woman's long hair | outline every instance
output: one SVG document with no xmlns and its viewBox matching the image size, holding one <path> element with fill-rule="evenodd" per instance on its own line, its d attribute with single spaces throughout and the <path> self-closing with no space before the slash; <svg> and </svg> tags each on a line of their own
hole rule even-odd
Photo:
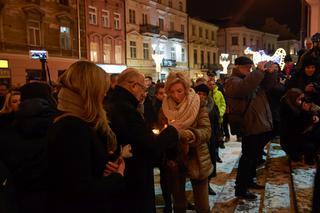
<svg viewBox="0 0 320 213">
<path fill-rule="evenodd" d="M 5 98 L 5 102 L 2 109 L 1 108 L 0 113 L 11 113 L 13 110 L 11 104 L 12 97 L 16 95 L 20 95 L 22 94 L 18 91 L 12 91 L 8 93 Z"/>
<path fill-rule="evenodd" d="M 62 86 L 81 96 L 84 105 L 81 106 L 83 110 L 81 118 L 85 121 L 94 125 L 96 129 L 101 131 L 109 135 L 111 130 L 110 131 L 109 123 L 106 112 L 103 106 L 103 98 L 110 86 L 110 76 L 103 70 L 92 62 L 84 61 L 78 61 L 70 66 L 66 71 L 60 78 L 59 81 Z"/>
</svg>

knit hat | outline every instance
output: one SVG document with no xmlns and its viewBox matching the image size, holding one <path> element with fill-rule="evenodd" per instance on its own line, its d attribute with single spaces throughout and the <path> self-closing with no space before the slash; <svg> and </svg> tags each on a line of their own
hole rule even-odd
<svg viewBox="0 0 320 213">
<path fill-rule="evenodd" d="M 24 85 L 20 88 L 21 96 L 21 101 L 28 99 L 39 98 L 47 100 L 50 100 L 51 98 L 51 89 L 49 85 L 45 83 L 37 82 L 31 82 L 33 83 L 28 83 Z"/>
<path fill-rule="evenodd" d="M 245 56 L 241 56 L 235 59 L 235 65 L 252 65 L 254 64 L 252 60 L 249 58 Z"/>
<path fill-rule="evenodd" d="M 309 57 L 305 57 L 302 62 L 302 67 L 304 68 L 311 65 L 317 66 L 317 62 L 315 58 L 311 56 L 307 56 Z"/>
<path fill-rule="evenodd" d="M 209 94 L 209 87 L 208 86 L 204 84 L 199 84 L 201 85 L 196 86 L 194 89 L 196 93 L 201 92 L 203 92 L 207 94 L 208 96 Z"/>
</svg>

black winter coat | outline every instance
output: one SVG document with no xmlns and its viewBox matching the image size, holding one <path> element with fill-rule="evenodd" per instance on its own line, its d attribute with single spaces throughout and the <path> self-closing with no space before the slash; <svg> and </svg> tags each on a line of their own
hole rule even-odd
<svg viewBox="0 0 320 213">
<path fill-rule="evenodd" d="M 163 153 L 167 147 L 175 147 L 178 140 L 178 135 L 176 129 L 171 126 L 167 127 L 159 136 L 155 137 L 152 132 L 147 126 L 143 118 L 137 109 L 138 101 L 129 91 L 121 87 L 117 86 L 114 92 L 114 96 L 107 105 L 108 116 L 111 122 L 111 126 L 117 137 L 118 142 L 120 145 L 131 144 L 132 148 L 133 157 L 126 160 L 126 167 L 125 176 L 127 200 L 123 201 L 128 208 L 128 212 L 141 213 L 150 213 L 155 212 L 153 169 L 153 157 L 162 155 L 158 153 Z"/>
<path fill-rule="evenodd" d="M 66 116 L 55 123 L 49 131 L 48 144 L 48 170 L 49 191 L 48 208 L 47 212 L 54 213 L 69 213 L 73 212 L 80 213 L 119 213 L 123 212 L 121 209 L 124 203 L 122 199 L 124 186 L 123 177 L 117 173 L 113 173 L 106 177 L 103 176 L 103 171 L 105 170 L 109 157 L 105 148 L 105 139 L 86 122 L 78 118 L 71 116 Z"/>
<path fill-rule="evenodd" d="M 22 212 L 43 213 L 45 205 L 47 185 L 46 178 L 47 165 L 46 164 L 46 154 L 45 149 L 47 141 L 47 130 L 53 122 L 53 118 L 57 112 L 47 100 L 35 98 L 33 99 L 26 99 L 20 104 L 19 111 L 15 113 L 14 117 L 11 117 L 12 121 L 8 120 L 8 115 L 0 118 L 2 124 L 7 123 L 0 130 L 1 139 L 0 146 L 0 158 L 8 169 L 12 177 L 12 181 L 16 188 L 18 204 Z"/>
</svg>

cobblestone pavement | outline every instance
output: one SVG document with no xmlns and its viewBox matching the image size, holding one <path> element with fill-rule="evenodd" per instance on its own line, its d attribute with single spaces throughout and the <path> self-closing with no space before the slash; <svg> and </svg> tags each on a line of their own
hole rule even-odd
<svg viewBox="0 0 320 213">
<path fill-rule="evenodd" d="M 259 197 L 254 201 L 238 200 L 234 195 L 234 187 L 238 163 L 241 153 L 241 143 L 235 141 L 235 138 L 231 138 L 231 142 L 225 143 L 225 149 L 220 149 L 220 156 L 224 163 L 217 163 L 217 176 L 210 181 L 210 185 L 218 195 L 213 196 L 209 196 L 210 206 L 212 213 L 227 213 L 234 212 L 261 213 L 278 212 L 282 213 L 287 212 L 295 212 L 297 208 L 300 212 L 311 212 L 312 191 L 315 171 L 315 167 L 306 165 L 301 163 L 290 164 L 285 153 L 282 150 L 277 140 L 268 144 L 264 150 L 269 154 L 266 158 L 266 163 L 257 169 L 257 179 L 258 183 L 265 186 L 265 190 L 251 190 Z M 164 203 L 161 194 L 159 179 L 159 169 L 154 169 L 155 179 L 155 189 L 157 213 L 163 213 Z M 192 203 L 192 187 L 190 181 L 186 182 L 186 191 L 188 200 Z M 187 211 L 189 213 L 196 211 Z"/>
</svg>

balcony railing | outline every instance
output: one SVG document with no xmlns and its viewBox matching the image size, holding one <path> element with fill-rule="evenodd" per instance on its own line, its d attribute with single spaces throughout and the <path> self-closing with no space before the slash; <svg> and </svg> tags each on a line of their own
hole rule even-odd
<svg viewBox="0 0 320 213">
<path fill-rule="evenodd" d="M 171 39 L 184 40 L 184 34 L 183 32 L 173 31 L 169 31 L 168 34 L 168 38 Z"/>
<path fill-rule="evenodd" d="M 149 24 L 143 24 L 145 25 L 140 25 L 140 33 L 143 34 L 160 34 L 160 30 L 158 26 L 153 25 Z"/>
</svg>

